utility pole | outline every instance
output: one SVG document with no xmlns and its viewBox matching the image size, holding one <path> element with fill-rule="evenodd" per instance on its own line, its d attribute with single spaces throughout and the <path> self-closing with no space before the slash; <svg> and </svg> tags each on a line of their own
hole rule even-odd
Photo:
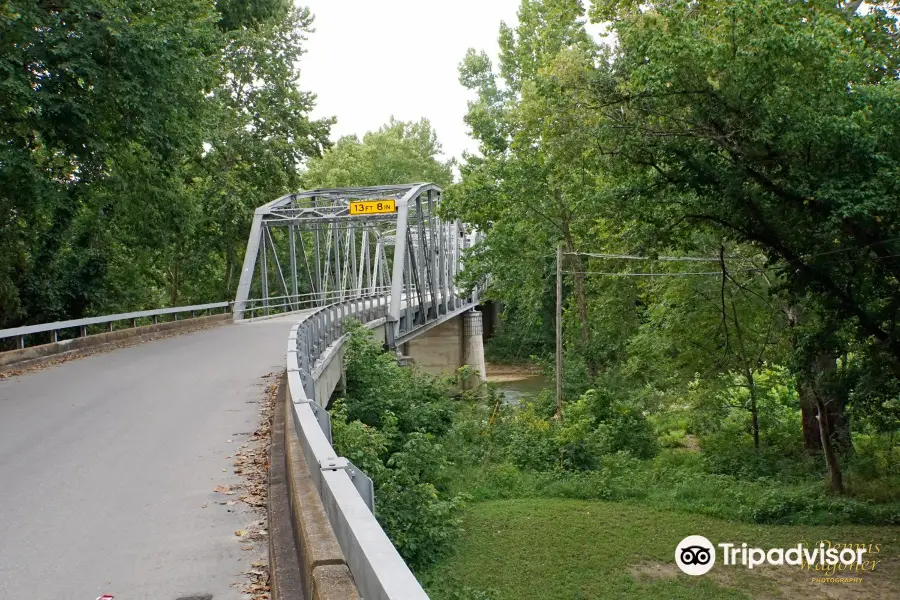
<svg viewBox="0 0 900 600">
<path fill-rule="evenodd" d="M 562 371 L 563 367 L 562 348 L 562 270 L 563 244 L 560 242 L 557 249 L 557 256 L 556 265 L 557 269 L 556 288 L 556 413 L 555 417 L 561 421 L 563 410 L 562 385 Z"/>
</svg>

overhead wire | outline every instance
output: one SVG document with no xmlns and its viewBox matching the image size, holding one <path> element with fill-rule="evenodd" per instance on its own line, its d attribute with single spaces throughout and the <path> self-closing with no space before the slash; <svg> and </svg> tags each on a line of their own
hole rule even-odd
<svg viewBox="0 0 900 600">
<path fill-rule="evenodd" d="M 563 273 L 570 274 L 609 276 L 621 276 L 625 277 L 630 276 L 692 276 L 717 275 L 721 275 L 722 271 L 704 272 L 661 272 L 657 273 L 637 272 L 607 272 L 585 271 L 563 271 Z"/>
<path fill-rule="evenodd" d="M 702 262 L 720 262 L 720 257 L 665 256 L 652 257 L 648 256 L 606 253 L 572 252 L 564 252 L 564 255 L 571 256 L 586 256 L 595 258 L 608 259 L 636 260 L 657 261 Z M 873 246 L 892 242 L 896 241 L 900 241 L 900 236 L 896 237 L 851 247 L 832 250 L 803 256 L 804 259 L 809 259 L 867 248 Z M 753 260 L 748 258 L 739 256 L 728 256 L 724 259 L 731 260 L 742 260 L 746 261 Z M 882 257 L 875 257 L 875 259 L 880 259 L 896 257 L 899 255 L 891 255 Z"/>
</svg>

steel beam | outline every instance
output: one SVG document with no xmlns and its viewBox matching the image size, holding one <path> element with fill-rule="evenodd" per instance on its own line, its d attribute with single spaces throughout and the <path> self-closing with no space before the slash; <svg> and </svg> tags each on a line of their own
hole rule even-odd
<svg viewBox="0 0 900 600">
<path fill-rule="evenodd" d="M 234 315 L 234 319 L 238 321 L 244 319 L 244 308 L 249 297 L 254 270 L 257 260 L 263 216 L 265 207 L 262 207 L 255 212 L 251 226 L 247 249 L 245 253 L 243 266 L 235 300 Z"/>
</svg>

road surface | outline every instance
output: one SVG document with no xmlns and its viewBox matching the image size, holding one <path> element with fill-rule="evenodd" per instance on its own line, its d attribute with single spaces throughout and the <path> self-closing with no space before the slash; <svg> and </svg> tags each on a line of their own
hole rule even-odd
<svg viewBox="0 0 900 600">
<path fill-rule="evenodd" d="M 265 375 L 282 369 L 288 333 L 297 316 L 224 326 L 154 341 L 65 363 L 0 382 L 0 598 L 12 600 L 94 600 L 103 594 L 113 594 L 116 600 L 175 600 L 192 597 L 235 600 L 241 597 L 238 584 L 252 561 L 266 556 L 265 542 L 246 552 L 234 533 L 259 517 L 239 503 L 230 508 L 216 502 L 238 498 L 214 493 L 216 485 L 238 483 L 229 457 L 257 426 Z"/>
</svg>

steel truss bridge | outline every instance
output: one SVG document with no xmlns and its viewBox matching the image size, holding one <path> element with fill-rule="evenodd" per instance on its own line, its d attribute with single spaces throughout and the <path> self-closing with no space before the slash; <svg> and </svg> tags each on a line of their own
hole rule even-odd
<svg viewBox="0 0 900 600">
<path fill-rule="evenodd" d="M 259 208 L 255 212 L 234 309 L 235 320 L 303 310 L 357 298 L 381 298 L 387 302 L 387 343 L 392 349 L 413 337 L 423 328 L 428 328 L 473 307 L 477 300 L 477 291 L 466 295 L 456 284 L 463 251 L 477 241 L 478 233 L 469 231 L 457 220 L 443 220 L 438 214 L 443 190 L 435 184 L 420 183 L 407 185 L 315 190 L 287 195 Z M 351 205 L 356 203 L 397 207 L 394 212 L 351 214 Z"/>
<path fill-rule="evenodd" d="M 464 251 L 478 241 L 479 233 L 467 231 L 461 222 L 440 218 L 441 188 L 431 183 L 392 186 L 317 190 L 288 195 L 256 209 L 234 309 L 234 320 L 253 320 L 286 313 L 297 313 L 299 319 L 290 332 L 285 360 L 294 427 L 313 480 L 360 594 L 367 600 L 409 600 L 428 598 L 374 517 L 375 496 L 371 479 L 333 449 L 327 403 L 341 376 L 346 321 L 352 318 L 381 333 L 387 347 L 395 350 L 405 342 L 475 307 L 479 290 L 467 294 L 456 284 Z"/>
</svg>

